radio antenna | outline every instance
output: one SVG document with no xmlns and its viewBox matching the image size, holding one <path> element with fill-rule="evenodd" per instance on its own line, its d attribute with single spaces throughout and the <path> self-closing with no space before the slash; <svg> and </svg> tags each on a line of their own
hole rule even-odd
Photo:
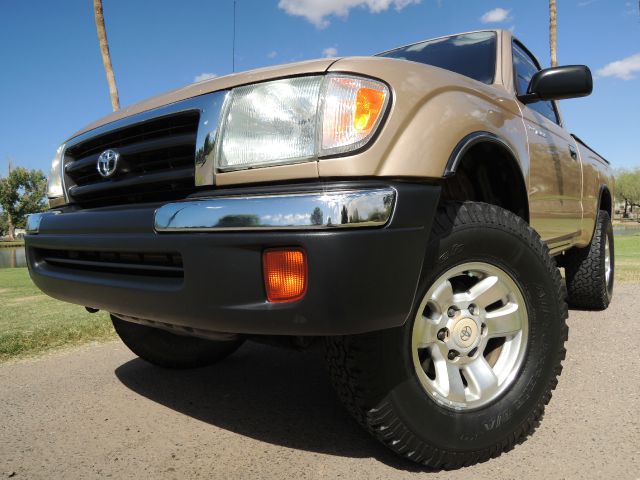
<svg viewBox="0 0 640 480">
<path fill-rule="evenodd" d="M 236 0 L 234 0 L 233 3 L 233 28 L 232 49 L 232 71 L 234 74 L 235 70 L 235 52 L 236 30 Z"/>
</svg>

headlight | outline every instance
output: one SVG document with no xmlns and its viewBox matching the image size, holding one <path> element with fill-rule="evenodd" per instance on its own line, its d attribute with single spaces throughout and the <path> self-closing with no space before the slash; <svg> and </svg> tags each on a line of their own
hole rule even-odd
<svg viewBox="0 0 640 480">
<path fill-rule="evenodd" d="M 49 174 L 47 189 L 47 195 L 50 201 L 64 197 L 64 192 L 62 178 L 62 157 L 64 149 L 64 145 L 61 145 L 57 150 L 51 165 L 50 176 Z"/>
<path fill-rule="evenodd" d="M 315 155 L 317 108 L 322 77 L 299 77 L 240 87 L 233 89 L 225 122 L 222 128 L 218 167 L 222 170 L 264 166 L 276 163 L 293 163 L 311 158 Z"/>
<path fill-rule="evenodd" d="M 389 100 L 388 86 L 380 82 L 359 77 L 339 75 L 328 75 L 291 78 L 233 88 L 224 116 L 217 153 L 217 169 L 225 171 L 304 162 L 329 155 L 341 154 L 359 149 L 370 140 L 379 126 Z"/>
</svg>

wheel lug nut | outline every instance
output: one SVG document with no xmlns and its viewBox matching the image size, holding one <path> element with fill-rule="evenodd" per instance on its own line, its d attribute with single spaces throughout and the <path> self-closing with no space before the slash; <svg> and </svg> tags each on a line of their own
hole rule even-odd
<svg viewBox="0 0 640 480">
<path fill-rule="evenodd" d="M 487 329 L 486 324 L 482 323 L 481 326 L 481 334 L 482 334 L 486 333 Z"/>
<path fill-rule="evenodd" d="M 445 340 L 448 334 L 448 330 L 446 328 L 442 328 L 444 329 L 440 329 L 437 333 L 437 336 L 438 340 L 443 341 Z"/>
<path fill-rule="evenodd" d="M 459 355 L 459 353 L 455 350 L 450 350 L 448 353 L 448 359 L 451 360 L 455 360 Z"/>
<path fill-rule="evenodd" d="M 476 314 L 476 308 L 473 304 L 468 307 L 469 313 L 473 315 Z"/>
<path fill-rule="evenodd" d="M 456 309 L 453 307 L 449 307 L 447 313 L 449 317 L 454 317 L 456 313 Z"/>
</svg>

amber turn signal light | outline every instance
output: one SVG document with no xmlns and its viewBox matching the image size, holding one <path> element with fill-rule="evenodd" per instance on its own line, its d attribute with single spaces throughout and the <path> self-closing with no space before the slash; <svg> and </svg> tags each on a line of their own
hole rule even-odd
<svg viewBox="0 0 640 480">
<path fill-rule="evenodd" d="M 359 131 L 369 133 L 376 122 L 382 111 L 385 99 L 385 91 L 368 88 L 360 88 L 357 93 L 356 100 L 356 106 L 354 118 L 354 128 Z"/>
<path fill-rule="evenodd" d="M 263 270 L 266 293 L 268 302 L 289 302 L 297 300 L 303 297 L 306 291 L 307 285 L 307 262 L 305 252 L 299 248 L 278 248 L 265 250 L 263 254 Z"/>
</svg>

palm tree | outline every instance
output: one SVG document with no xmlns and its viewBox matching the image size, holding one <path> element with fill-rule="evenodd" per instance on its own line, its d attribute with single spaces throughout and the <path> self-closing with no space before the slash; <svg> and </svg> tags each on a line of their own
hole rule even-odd
<svg viewBox="0 0 640 480">
<path fill-rule="evenodd" d="M 109 49 L 104 22 L 102 0 L 94 0 L 94 12 L 98 38 L 104 67 L 107 79 L 112 107 L 114 111 L 118 110 L 120 108 L 117 87 L 111 61 Z"/>
<path fill-rule="evenodd" d="M 557 17 L 556 0 L 550 0 L 549 4 L 550 20 L 550 44 L 551 64 L 552 68 L 557 66 Z"/>
</svg>

